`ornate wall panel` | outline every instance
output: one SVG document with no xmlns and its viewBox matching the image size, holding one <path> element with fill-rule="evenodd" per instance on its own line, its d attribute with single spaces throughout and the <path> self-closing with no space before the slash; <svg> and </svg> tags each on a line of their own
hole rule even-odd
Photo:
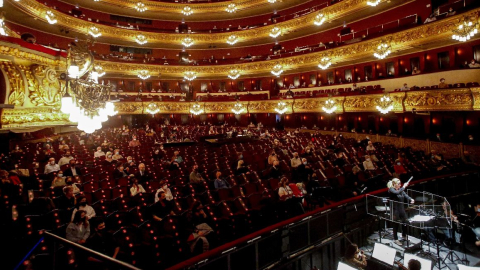
<svg viewBox="0 0 480 270">
<path fill-rule="evenodd" d="M 250 102 L 248 106 L 248 112 L 251 113 L 275 113 L 275 109 L 280 101 L 281 100 L 267 100 L 263 101 L 260 101 Z M 292 110 L 293 100 L 283 100 L 287 105 L 287 111 L 284 113 L 287 114 L 292 113 Z"/>
<path fill-rule="evenodd" d="M 473 104 L 473 110 L 480 110 L 480 88 L 470 88 L 471 92 L 472 92 Z"/>
<path fill-rule="evenodd" d="M 115 109 L 118 113 L 119 114 L 143 114 L 144 111 L 143 102 L 116 102 L 118 103 L 114 103 L 115 107 Z M 147 105 L 146 103 L 145 106 Z"/>
<path fill-rule="evenodd" d="M 68 115 L 62 113 L 55 110 L 51 108 L 43 107 L 33 107 L 35 108 L 9 109 L 5 109 L 3 112 L 1 122 L 2 120 L 2 129 L 9 129 L 19 127 L 41 126 L 62 125 L 67 125 L 72 123 L 68 121 Z"/>
<path fill-rule="evenodd" d="M 402 138 L 397 137 L 383 136 L 377 136 L 378 138 L 378 142 L 380 142 L 385 145 L 392 145 L 396 147 L 397 148 L 401 148 L 402 146 Z"/>
<path fill-rule="evenodd" d="M 423 151 L 426 153 L 427 153 L 429 149 L 428 146 L 429 146 L 427 141 L 425 140 L 407 139 L 404 138 L 403 141 L 403 147 L 409 147 L 416 150 Z"/>
<path fill-rule="evenodd" d="M 471 91 L 468 89 L 450 89 L 448 90 L 422 91 L 410 91 L 406 92 L 406 97 L 404 101 L 405 110 L 408 111 L 412 110 L 414 108 L 421 111 L 432 111 L 455 110 L 473 110 L 473 100 Z"/>
<path fill-rule="evenodd" d="M 7 97 L 7 103 L 17 106 L 23 106 L 25 99 L 25 83 L 22 75 L 17 67 L 13 63 L 9 62 L 0 62 L 0 67 L 6 75 L 8 82 L 6 91 Z"/>
<path fill-rule="evenodd" d="M 438 154 L 442 154 L 446 159 L 457 158 L 461 157 L 460 156 L 461 150 L 461 146 L 458 144 L 445 143 L 437 142 L 431 142 L 430 140 L 430 151 L 435 150 Z"/>
<path fill-rule="evenodd" d="M 470 154 L 474 156 L 474 160 L 478 163 L 480 160 L 480 146 L 470 145 L 465 145 L 463 146 L 464 150 L 468 151 Z"/>
</svg>

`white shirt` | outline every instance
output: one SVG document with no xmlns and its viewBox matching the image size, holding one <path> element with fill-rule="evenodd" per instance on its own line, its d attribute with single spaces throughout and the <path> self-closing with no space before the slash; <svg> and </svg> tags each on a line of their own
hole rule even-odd
<svg viewBox="0 0 480 270">
<path fill-rule="evenodd" d="M 288 196 L 284 199 L 289 199 L 293 196 L 293 192 L 289 186 L 284 187 L 280 187 L 278 192 L 281 199 L 282 196 Z"/>
<path fill-rule="evenodd" d="M 78 209 L 76 208 L 75 207 L 72 213 L 71 220 L 73 221 L 75 214 L 78 210 L 82 210 L 86 211 L 86 215 L 88 219 L 92 219 L 91 218 L 96 216 L 95 210 L 91 206 L 87 204 L 86 206 L 79 206 Z"/>
<path fill-rule="evenodd" d="M 61 166 L 68 164 L 71 159 L 73 159 L 73 157 L 72 156 L 68 157 L 65 156 L 63 157 L 59 160 L 58 165 Z"/>
<path fill-rule="evenodd" d="M 138 184 L 138 191 L 137 188 L 134 186 L 133 186 L 130 188 L 131 196 L 135 196 L 140 193 L 146 193 L 146 192 L 142 185 L 140 184 Z"/>
<path fill-rule="evenodd" d="M 173 200 L 173 194 L 172 194 L 170 189 L 168 188 L 167 187 L 165 191 L 163 188 L 159 188 L 156 193 L 155 196 L 155 202 L 156 204 L 159 200 L 158 194 L 162 191 L 164 192 L 166 196 L 166 200 L 169 201 Z"/>
<path fill-rule="evenodd" d="M 49 162 L 45 167 L 44 173 L 47 174 L 52 173 L 50 172 L 55 172 L 60 170 L 60 166 L 57 164 L 51 165 Z"/>
<path fill-rule="evenodd" d="M 94 157 L 97 158 L 103 156 L 105 156 L 105 153 L 102 151 L 97 151 L 94 153 Z"/>
</svg>

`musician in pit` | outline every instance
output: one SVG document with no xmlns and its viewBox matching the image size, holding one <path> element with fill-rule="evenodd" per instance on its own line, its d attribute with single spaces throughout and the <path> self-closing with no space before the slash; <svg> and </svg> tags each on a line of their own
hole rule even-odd
<svg viewBox="0 0 480 270">
<path fill-rule="evenodd" d="M 345 254 L 345 262 L 349 265 L 358 269 L 365 269 L 367 266 L 367 259 L 365 254 L 359 249 L 357 245 L 352 243 L 347 248 Z"/>
<path fill-rule="evenodd" d="M 473 232 L 475 233 L 476 237 L 475 245 L 478 247 L 480 247 L 480 201 L 475 207 L 474 205 L 475 214 L 473 218 Z"/>
<path fill-rule="evenodd" d="M 401 180 L 397 178 L 393 178 L 392 180 L 388 182 L 387 186 L 389 189 L 388 191 L 390 199 L 393 201 L 392 207 L 393 211 L 393 215 L 392 219 L 396 222 L 393 222 L 393 229 L 394 243 L 402 247 L 402 242 L 398 238 L 398 229 L 399 223 L 402 223 L 402 240 L 406 238 L 407 232 L 406 222 L 408 222 L 404 204 L 410 202 L 412 205 L 415 201 L 404 192 L 408 185 L 408 182 L 402 186 Z"/>
</svg>

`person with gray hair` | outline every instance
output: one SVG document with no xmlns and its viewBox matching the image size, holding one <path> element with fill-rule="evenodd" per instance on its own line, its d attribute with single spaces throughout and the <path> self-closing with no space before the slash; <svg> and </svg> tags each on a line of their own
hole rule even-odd
<svg viewBox="0 0 480 270">
<path fill-rule="evenodd" d="M 393 201 L 392 205 L 393 211 L 393 215 L 392 219 L 394 220 L 393 224 L 393 231 L 394 243 L 402 247 L 402 242 L 399 241 L 397 233 L 398 231 L 398 224 L 402 222 L 402 238 L 405 239 L 407 234 L 407 228 L 405 224 L 407 222 L 407 217 L 405 211 L 404 203 L 410 202 L 412 204 L 414 203 L 414 199 L 413 199 L 406 194 L 405 190 L 408 186 L 408 182 L 403 185 L 403 188 L 401 182 L 399 178 L 394 178 L 387 183 L 389 196 L 391 201 Z"/>
</svg>

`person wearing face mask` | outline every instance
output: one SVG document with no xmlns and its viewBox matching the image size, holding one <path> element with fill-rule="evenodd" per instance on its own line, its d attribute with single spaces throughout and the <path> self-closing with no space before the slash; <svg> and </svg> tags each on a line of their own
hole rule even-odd
<svg viewBox="0 0 480 270">
<path fill-rule="evenodd" d="M 159 194 L 162 192 L 166 193 L 165 194 L 165 198 L 167 201 L 171 201 L 174 198 L 172 193 L 166 182 L 167 181 L 161 180 L 160 183 L 160 187 L 157 191 L 155 195 L 155 202 L 156 204 L 159 200 Z"/>
<path fill-rule="evenodd" d="M 82 175 L 81 170 L 77 165 L 75 159 L 71 159 L 69 162 L 69 166 L 64 172 L 64 176 L 80 176 Z"/>
<path fill-rule="evenodd" d="M 73 159 L 73 157 L 70 152 L 71 151 L 67 151 L 60 159 L 58 163 L 58 164 L 60 167 L 64 165 L 69 164 L 69 161 Z"/>
<path fill-rule="evenodd" d="M 267 160 L 269 165 L 273 165 L 274 160 L 275 161 L 278 161 L 278 158 L 275 152 L 276 151 L 272 151 L 268 158 L 268 160 Z"/>
<path fill-rule="evenodd" d="M 105 160 L 103 160 L 102 165 L 105 166 L 111 166 L 117 164 L 117 161 L 113 160 L 113 156 L 112 152 L 108 151 L 110 152 L 107 152 L 105 156 Z"/>
<path fill-rule="evenodd" d="M 54 172 L 56 172 L 60 170 L 60 166 L 59 165 L 55 163 L 55 158 L 51 157 L 53 158 L 49 158 L 48 162 L 49 163 L 45 165 L 44 174 L 48 174 Z"/>
<path fill-rule="evenodd" d="M 72 213 L 71 221 L 73 221 L 75 216 L 76 212 L 81 211 L 85 211 L 87 220 L 89 220 L 94 217 L 96 216 L 95 210 L 89 205 L 88 205 L 86 197 L 82 195 L 83 196 L 79 196 L 77 200 L 77 204 Z"/>
<path fill-rule="evenodd" d="M 116 169 L 113 173 L 113 178 L 116 180 L 121 179 L 119 178 L 127 177 L 128 169 L 127 171 L 122 163 L 118 163 Z"/>
<path fill-rule="evenodd" d="M 124 167 L 127 169 L 133 168 L 133 167 L 137 165 L 135 163 L 132 156 L 128 156 L 127 159 L 128 160 L 124 163 Z"/>
<path fill-rule="evenodd" d="M 302 164 L 302 162 L 297 152 L 296 152 L 294 153 L 293 154 L 293 158 L 289 161 L 291 161 L 291 167 L 295 169 L 300 165 Z"/>
<path fill-rule="evenodd" d="M 97 150 L 94 154 L 94 158 L 99 158 L 106 155 L 105 154 L 104 152 L 103 152 L 101 147 L 99 147 L 101 146 L 97 147 Z"/>
<path fill-rule="evenodd" d="M 132 141 L 129 142 L 129 147 L 137 147 L 141 145 L 141 143 L 137 140 L 138 139 L 134 136 L 132 140 Z"/>
<path fill-rule="evenodd" d="M 144 183 L 149 181 L 153 178 L 152 177 L 148 171 L 147 172 L 146 167 L 144 163 L 140 163 L 138 166 L 138 170 L 135 174 L 135 178 L 139 179 L 140 184 L 141 183 Z"/>
<path fill-rule="evenodd" d="M 58 172 L 51 184 L 52 187 L 59 187 L 64 186 L 66 185 L 65 178 L 62 171 L 58 171 Z"/>
<path fill-rule="evenodd" d="M 124 156 L 120 155 L 120 149 L 116 149 L 115 148 L 114 153 L 112 157 L 113 160 L 116 160 L 123 159 L 123 157 Z"/>
<path fill-rule="evenodd" d="M 376 170 L 376 168 L 371 160 L 370 156 L 366 156 L 365 159 L 365 161 L 363 163 L 364 169 L 365 171 L 369 170 L 374 171 L 372 170 Z"/>
<path fill-rule="evenodd" d="M 74 242 L 78 244 L 85 244 L 85 243 L 88 238 L 90 234 L 90 225 L 85 211 L 81 210 L 80 210 L 75 213 L 73 220 L 71 221 L 67 227 L 66 232 L 66 239 L 70 241 Z"/>
</svg>

